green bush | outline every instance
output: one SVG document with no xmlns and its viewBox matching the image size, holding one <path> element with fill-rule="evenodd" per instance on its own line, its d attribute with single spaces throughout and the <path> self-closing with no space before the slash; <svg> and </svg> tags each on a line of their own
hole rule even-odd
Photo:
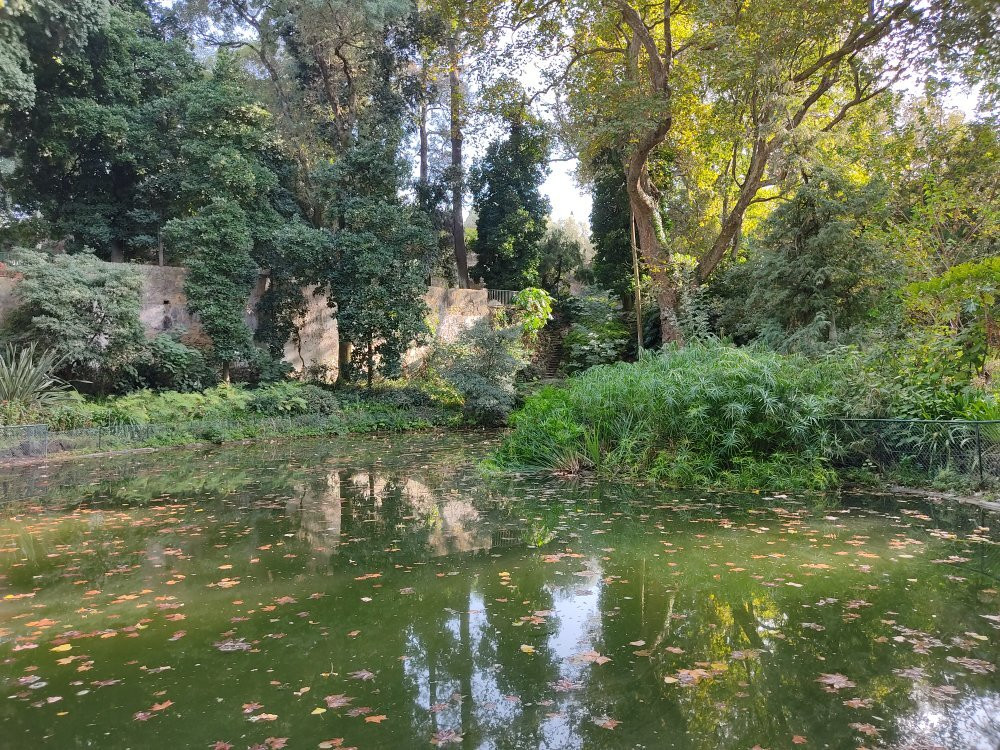
<svg viewBox="0 0 1000 750">
<path fill-rule="evenodd" d="M 44 421 L 53 411 L 68 406 L 74 400 L 75 392 L 53 374 L 61 364 L 57 355 L 49 350 L 38 350 L 33 343 L 20 348 L 10 344 L 0 351 L 0 424 L 22 424 Z"/>
<path fill-rule="evenodd" d="M 516 404 L 517 394 L 515 384 L 516 376 L 526 365 L 522 344 L 523 331 L 520 325 L 503 328 L 492 328 L 487 321 L 481 321 L 462 333 L 456 344 L 446 348 L 437 354 L 444 378 L 463 399 L 465 416 L 476 423 L 486 425 L 502 425 Z"/>
<path fill-rule="evenodd" d="M 89 253 L 51 256 L 33 251 L 19 251 L 18 268 L 25 275 L 15 289 L 20 304 L 6 322 L 7 335 L 16 341 L 33 342 L 56 353 L 60 360 L 59 374 L 66 379 L 90 384 L 100 392 L 118 389 L 118 379 L 132 380 L 135 365 L 145 352 L 146 344 L 140 319 L 141 277 L 132 269 L 121 264 L 103 263 Z"/>
<path fill-rule="evenodd" d="M 338 399 L 333 393 L 313 384 L 305 384 L 287 381 L 268 385 L 252 391 L 248 405 L 249 411 L 266 416 L 281 416 L 307 413 L 328 415 L 337 413 L 339 409 Z"/>
<path fill-rule="evenodd" d="M 572 324 L 564 340 L 566 355 L 566 369 L 572 373 L 600 364 L 609 364 L 620 360 L 628 344 L 629 334 L 623 323 L 619 304 L 606 293 L 575 298 L 569 303 L 567 312 Z"/>
<path fill-rule="evenodd" d="M 160 334 L 149 343 L 147 358 L 138 367 L 138 375 L 145 385 L 154 390 L 170 390 L 184 392 L 198 391 L 216 383 L 217 379 L 201 351 L 183 344 L 175 335 Z"/>
<path fill-rule="evenodd" d="M 826 418 L 840 414 L 837 369 L 796 356 L 784 356 L 758 348 L 739 349 L 716 343 L 704 343 L 645 357 L 637 363 L 595 367 L 569 380 L 564 389 L 547 388 L 530 397 L 523 408 L 510 419 L 514 429 L 495 456 L 500 467 L 533 467 L 572 471 L 590 469 L 610 473 L 642 474 L 674 484 L 739 487 L 824 488 L 836 482 L 830 463 L 836 447 Z"/>
</svg>

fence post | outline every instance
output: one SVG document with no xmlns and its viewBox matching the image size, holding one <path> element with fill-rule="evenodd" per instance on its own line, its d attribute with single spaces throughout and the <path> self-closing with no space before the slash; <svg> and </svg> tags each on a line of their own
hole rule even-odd
<svg viewBox="0 0 1000 750">
<path fill-rule="evenodd" d="M 981 426 L 979 422 L 976 422 L 975 427 L 976 446 L 977 450 L 978 462 L 979 484 L 981 488 L 985 483 L 983 459 L 981 433 Z"/>
</svg>

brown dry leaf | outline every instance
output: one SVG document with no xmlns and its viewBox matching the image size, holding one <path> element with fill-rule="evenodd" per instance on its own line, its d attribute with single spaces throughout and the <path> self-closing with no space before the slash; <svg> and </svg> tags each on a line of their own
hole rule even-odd
<svg viewBox="0 0 1000 750">
<path fill-rule="evenodd" d="M 831 692 L 847 688 L 856 687 L 855 683 L 845 676 L 837 673 L 829 674 L 823 673 L 816 681 L 824 685 L 824 690 Z"/>
</svg>

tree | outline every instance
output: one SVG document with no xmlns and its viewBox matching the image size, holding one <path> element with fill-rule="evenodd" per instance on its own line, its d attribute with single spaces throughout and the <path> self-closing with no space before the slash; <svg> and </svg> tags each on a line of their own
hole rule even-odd
<svg viewBox="0 0 1000 750">
<path fill-rule="evenodd" d="M 23 277 L 14 290 L 20 304 L 6 321 L 6 334 L 13 340 L 36 345 L 56 353 L 59 359 L 59 374 L 70 380 L 93 383 L 99 392 L 105 392 L 116 385 L 116 380 L 128 372 L 145 351 L 145 339 L 139 314 L 142 284 L 140 275 L 128 267 L 103 263 L 89 253 L 50 256 L 42 253 L 20 251 L 18 268 Z"/>
<path fill-rule="evenodd" d="M 931 362 L 930 366 L 946 370 L 949 366 L 964 370 L 967 375 L 982 374 L 986 364 L 1000 347 L 1000 258 L 994 257 L 981 261 L 958 264 L 938 277 L 906 286 L 903 294 L 908 317 L 919 333 L 929 332 L 932 341 L 936 338 L 945 342 L 945 346 L 928 347 L 934 354 L 950 354 L 942 358 L 943 362 Z"/>
<path fill-rule="evenodd" d="M 149 258 L 156 251 L 158 231 L 165 219 L 163 201 L 143 190 L 146 177 L 160 173 L 172 160 L 165 144 L 175 124 L 168 102 L 180 87 L 200 77 L 201 71 L 183 36 L 170 35 L 169 28 L 155 21 L 140 3 L 114 3 L 104 22 L 82 37 L 86 42 L 65 47 L 52 46 L 64 34 L 35 23 L 21 23 L 22 39 L 32 54 L 33 105 L 1 113 L 17 166 L 8 184 L 13 202 L 22 216 L 38 210 L 49 224 L 52 235 L 69 251 L 91 246 L 101 257 L 121 260 L 127 257 Z M 41 3 L 53 7 L 61 3 Z M 77 34 L 66 30 L 71 39 Z"/>
<path fill-rule="evenodd" d="M 904 114 L 906 118 L 897 139 L 903 151 L 903 165 L 893 177 L 897 184 L 897 193 L 893 202 L 893 236 L 900 245 L 912 280 L 927 279 L 941 274 L 954 265 L 995 256 L 1000 252 L 1000 172 L 994 167 L 1000 157 L 1000 130 L 988 120 L 967 121 L 957 112 L 948 110 L 932 101 L 913 102 Z"/>
<path fill-rule="evenodd" d="M 569 66 L 553 73 L 550 83 L 564 92 L 569 119 L 568 134 L 589 163 L 591 156 L 613 147 L 622 148 L 627 188 L 638 231 L 640 250 L 657 288 L 664 342 L 683 340 L 676 315 L 684 283 L 703 283 L 739 243 L 745 218 L 760 204 L 788 191 L 796 181 L 802 156 L 860 106 L 883 93 L 914 58 L 926 58 L 942 15 L 940 4 L 914 1 L 829 3 L 815 0 L 737 4 L 715 0 L 651 5 L 624 0 L 605 3 L 577 0 L 557 12 L 546 4 L 528 6 L 541 35 L 565 35 Z M 665 170 L 657 162 L 668 152 Z"/>
<path fill-rule="evenodd" d="M 400 200 L 398 187 L 405 167 L 396 157 L 396 142 L 391 136 L 380 142 L 375 136 L 364 145 L 355 146 L 325 176 L 330 215 L 338 217 L 338 227 L 332 236 L 330 256 L 316 270 L 335 308 L 343 350 L 340 358 L 342 371 L 351 362 L 364 369 L 370 387 L 377 372 L 398 377 L 404 352 L 428 331 L 425 319 L 427 309 L 425 304 L 427 259 L 437 250 L 434 234 L 421 213 Z M 371 135 L 377 135 L 381 128 L 375 128 Z"/>
<path fill-rule="evenodd" d="M 886 262 L 885 229 L 887 217 L 887 186 L 877 182 L 854 182 L 847 176 L 822 168 L 814 170 L 790 200 L 781 204 L 766 220 L 758 236 L 751 240 L 746 263 L 731 267 L 722 286 L 736 291 L 722 325 L 727 332 L 760 339 L 777 348 L 804 348 L 818 342 L 836 345 L 845 330 L 867 322 L 892 273 L 892 264 Z"/>
<path fill-rule="evenodd" d="M 565 293 L 568 289 L 571 277 L 581 268 L 584 262 L 584 248 L 586 240 L 578 224 L 570 220 L 561 222 L 550 222 L 541 244 L 539 266 L 539 281 L 542 288 L 554 295 Z"/>
<path fill-rule="evenodd" d="M 610 291 L 619 298 L 624 308 L 629 309 L 634 306 L 634 276 L 631 247 L 631 215 L 628 193 L 626 189 L 624 171 L 619 159 L 607 157 L 596 171 L 592 181 L 593 205 L 591 215 L 592 240 L 595 252 L 591 267 L 593 278 L 597 285 Z"/>
<path fill-rule="evenodd" d="M 110 0 L 7 0 L 0 7 L 0 116 L 8 109 L 27 111 L 34 105 L 38 87 L 36 79 L 37 66 L 49 64 L 59 56 L 74 53 L 86 44 L 91 34 L 99 30 L 108 22 Z"/>
<path fill-rule="evenodd" d="M 164 234 L 173 249 L 183 256 L 189 270 L 185 282 L 188 309 L 198 315 L 204 331 L 211 340 L 214 359 L 221 365 L 223 381 L 229 382 L 232 363 L 242 357 L 249 357 L 253 350 L 252 336 L 245 320 L 247 301 L 259 273 L 251 255 L 253 240 L 246 213 L 232 200 L 218 199 L 201 208 L 191 217 L 168 221 Z"/>
<path fill-rule="evenodd" d="M 477 235 L 474 247 L 478 260 L 472 274 L 494 288 L 518 289 L 538 285 L 541 254 L 541 242 L 545 235 L 549 203 L 541 194 L 540 187 L 547 173 L 548 138 L 542 125 L 528 113 L 523 105 L 507 114 L 507 137 L 490 143 L 482 160 L 473 170 L 472 183 L 475 210 L 478 214 Z"/>
</svg>

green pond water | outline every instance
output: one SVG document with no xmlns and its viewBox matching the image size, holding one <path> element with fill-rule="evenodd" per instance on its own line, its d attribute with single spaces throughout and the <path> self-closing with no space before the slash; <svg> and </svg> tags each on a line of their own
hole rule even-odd
<svg viewBox="0 0 1000 750">
<path fill-rule="evenodd" d="M 675 492 L 640 485 L 536 478 L 485 480 L 474 465 L 496 438 L 473 433 L 292 442 L 0 469 L 0 748 L 548 748 L 1000 748 L 1000 527 L 989 515 L 912 498 Z"/>
</svg>

